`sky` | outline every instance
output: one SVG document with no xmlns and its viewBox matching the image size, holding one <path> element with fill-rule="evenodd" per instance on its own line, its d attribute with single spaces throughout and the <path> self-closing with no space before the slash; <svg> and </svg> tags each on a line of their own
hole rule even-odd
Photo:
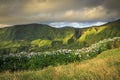
<svg viewBox="0 0 120 80">
<path fill-rule="evenodd" d="M 101 25 L 106 23 L 107 22 L 119 19 L 120 17 L 120 8 L 119 3 L 120 5 L 120 0 L 0 0 L 0 28 L 2 27 L 14 25 L 19 24 L 23 24 L 38 23 L 42 24 L 43 23 L 50 25 L 54 27 L 72 26 L 77 27 L 85 27 L 95 25 Z"/>
</svg>

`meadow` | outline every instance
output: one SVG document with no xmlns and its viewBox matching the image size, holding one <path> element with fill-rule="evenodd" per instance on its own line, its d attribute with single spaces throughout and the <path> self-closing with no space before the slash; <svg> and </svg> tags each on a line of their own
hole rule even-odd
<svg viewBox="0 0 120 80">
<path fill-rule="evenodd" d="M 11 53 L 11 54 L 1 56 L 0 59 L 0 69 L 1 73 L 3 71 L 12 71 L 10 72 L 25 70 L 33 70 L 44 69 L 45 67 L 52 66 L 64 65 L 74 62 L 81 62 L 81 61 L 93 58 L 100 54 L 102 52 L 106 50 L 120 47 L 120 37 L 115 37 L 113 38 L 105 39 L 101 41 L 100 41 L 97 43 L 93 44 L 89 47 L 87 47 L 80 49 L 73 50 L 69 49 L 61 49 L 53 51 L 39 52 L 35 53 L 37 52 L 26 53 L 28 52 L 22 52 L 14 54 Z"/>
<path fill-rule="evenodd" d="M 48 67 L 41 70 L 37 70 L 21 71 L 11 72 L 7 71 L 3 72 L 0 73 L 0 80 L 120 80 L 120 67 L 119 69 L 120 65 L 120 48 L 115 48 L 117 49 L 113 49 L 105 51 L 104 51 L 96 57 L 94 58 L 89 60 L 85 60 L 81 62 L 77 62 L 71 63 L 67 65 L 60 65 L 55 67 L 51 66 Z"/>
</svg>

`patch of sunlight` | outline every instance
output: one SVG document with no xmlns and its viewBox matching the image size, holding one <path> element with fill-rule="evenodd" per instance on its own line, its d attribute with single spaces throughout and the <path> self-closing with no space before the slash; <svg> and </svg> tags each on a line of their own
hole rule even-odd
<svg viewBox="0 0 120 80">
<path fill-rule="evenodd" d="M 39 47 L 46 46 L 50 46 L 52 42 L 53 41 L 47 40 L 43 40 L 39 43 Z"/>
<path fill-rule="evenodd" d="M 97 33 L 99 33 L 108 27 L 106 26 L 101 26 L 103 27 L 99 27 Z"/>
<path fill-rule="evenodd" d="M 63 40 L 63 44 L 67 44 L 69 39 L 71 39 L 73 35 L 74 34 L 69 34 L 71 35 L 67 35 Z"/>
<path fill-rule="evenodd" d="M 96 34 L 97 32 L 95 28 L 93 28 L 95 27 L 91 28 L 84 32 L 81 37 L 80 37 L 78 41 L 80 41 L 80 42 L 85 40 L 87 36 L 91 35 L 92 34 Z"/>
<path fill-rule="evenodd" d="M 20 43 L 14 42 L 16 43 L 11 43 L 6 47 L 12 47 L 10 46 L 15 47 L 20 47 Z"/>
<path fill-rule="evenodd" d="M 19 47 L 20 45 L 20 43 L 12 41 L 2 41 L 4 42 L 0 42 L 0 47 L 6 47 L 4 48 L 15 47 Z"/>
<path fill-rule="evenodd" d="M 44 40 L 38 39 L 33 41 L 32 40 L 31 45 L 40 47 L 47 46 L 51 46 L 52 41 L 48 40 Z"/>
</svg>

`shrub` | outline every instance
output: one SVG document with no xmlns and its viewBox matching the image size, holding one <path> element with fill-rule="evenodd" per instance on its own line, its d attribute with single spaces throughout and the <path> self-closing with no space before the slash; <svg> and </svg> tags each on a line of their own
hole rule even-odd
<svg viewBox="0 0 120 80">
<path fill-rule="evenodd" d="M 119 44 L 120 46 L 120 37 L 114 37 L 116 38 L 109 39 L 105 39 L 95 44 L 93 44 L 89 47 L 75 50 L 67 49 L 61 49 L 54 51 L 38 52 L 37 53 L 33 52 L 28 53 L 26 52 L 22 52 L 15 54 L 4 55 L 0 57 L 0 71 L 10 70 L 11 71 L 20 70 L 37 69 L 41 69 L 48 66 L 55 66 L 61 64 L 67 64 L 71 62 L 79 61 L 92 58 L 99 54 L 103 51 L 113 48 L 120 47 Z"/>
</svg>

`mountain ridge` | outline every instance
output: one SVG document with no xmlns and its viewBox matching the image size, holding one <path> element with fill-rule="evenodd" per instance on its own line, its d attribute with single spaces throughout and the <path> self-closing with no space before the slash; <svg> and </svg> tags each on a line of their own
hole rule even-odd
<svg viewBox="0 0 120 80">
<path fill-rule="evenodd" d="M 18 26 L 31 25 L 46 25 L 50 27 L 57 28 L 52 26 L 51 26 L 47 24 L 35 23 L 30 23 L 26 24 L 18 24 L 10 26 L 5 27 L 1 27 L 0 29 L 12 27 Z M 118 20 L 114 20 L 106 23 L 102 25 L 98 25 L 101 26 L 111 23 L 116 22 L 120 22 L 120 19 L 116 19 Z M 76 28 L 76 27 L 72 26 L 64 26 L 59 28 L 63 28 L 66 27 L 71 28 Z M 86 27 L 85 28 L 94 27 L 92 26 L 96 27 L 98 26 L 93 26 L 95 25 Z M 77 29 L 78 28 L 79 28 L 78 26 Z M 81 27 L 83 28 L 85 27 Z"/>
<path fill-rule="evenodd" d="M 120 20 L 118 20 L 100 26 L 96 26 L 84 28 L 77 28 L 69 27 L 59 28 L 55 28 L 45 24 L 32 24 L 20 25 L 16 25 L 12 27 L 0 28 L 0 53 L 6 53 L 6 49 L 8 49 L 8 52 L 12 52 L 27 51 L 42 51 L 51 49 L 62 48 L 80 48 L 88 46 L 94 43 L 104 39 L 107 38 L 111 38 L 115 37 L 120 36 Z M 14 48 L 16 49 L 13 49 Z"/>
</svg>

